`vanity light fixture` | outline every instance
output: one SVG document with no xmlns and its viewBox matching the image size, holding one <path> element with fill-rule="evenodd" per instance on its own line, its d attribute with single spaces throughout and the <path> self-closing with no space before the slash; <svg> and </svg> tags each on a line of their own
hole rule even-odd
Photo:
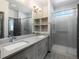
<svg viewBox="0 0 79 59">
<path fill-rule="evenodd" d="M 33 11 L 36 13 L 41 12 L 41 8 L 39 7 L 34 5 L 33 7 Z"/>
</svg>

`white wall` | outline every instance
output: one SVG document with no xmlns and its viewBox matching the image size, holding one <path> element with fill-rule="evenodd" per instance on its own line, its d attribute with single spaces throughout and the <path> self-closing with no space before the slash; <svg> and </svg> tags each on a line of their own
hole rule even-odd
<svg viewBox="0 0 79 59">
<path fill-rule="evenodd" d="M 43 8 L 43 14 L 42 12 L 43 16 L 44 17 L 48 17 L 48 6 L 44 7 Z"/>
<path fill-rule="evenodd" d="M 25 15 L 25 13 L 21 12 L 18 11 L 20 10 L 16 10 L 12 8 L 10 8 L 10 5 L 8 1 L 6 0 L 0 0 L 0 11 L 4 12 L 4 36 L 7 37 L 8 35 L 8 17 L 12 17 L 16 18 L 17 17 L 22 18 L 26 18 L 32 16 L 30 15 Z M 24 22 L 23 19 L 22 21 L 21 19 L 23 25 Z M 31 18 L 30 21 L 31 23 Z"/>
<path fill-rule="evenodd" d="M 18 16 L 18 11 L 11 8 L 9 8 L 9 14 L 8 12 L 9 16 L 10 17 L 17 18 Z"/>
<path fill-rule="evenodd" d="M 19 10 L 18 17 L 21 18 L 26 18 L 27 17 L 26 14 L 20 11 Z"/>
<path fill-rule="evenodd" d="M 4 36 L 7 37 L 8 35 L 8 10 L 9 12 L 8 8 L 9 4 L 6 0 L 0 0 L 0 11 L 4 12 Z"/>
</svg>

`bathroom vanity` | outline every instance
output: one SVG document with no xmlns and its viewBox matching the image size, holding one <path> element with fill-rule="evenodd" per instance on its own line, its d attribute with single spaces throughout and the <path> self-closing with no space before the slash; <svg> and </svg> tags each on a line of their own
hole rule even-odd
<svg viewBox="0 0 79 59">
<path fill-rule="evenodd" d="M 47 36 L 41 35 L 39 36 L 35 36 L 23 39 L 20 40 L 16 42 L 12 43 L 10 43 L 2 45 L 1 52 L 1 59 L 44 59 L 44 58 L 46 55 L 48 51 L 48 36 L 46 35 Z M 9 49 L 10 48 L 12 49 Z"/>
</svg>

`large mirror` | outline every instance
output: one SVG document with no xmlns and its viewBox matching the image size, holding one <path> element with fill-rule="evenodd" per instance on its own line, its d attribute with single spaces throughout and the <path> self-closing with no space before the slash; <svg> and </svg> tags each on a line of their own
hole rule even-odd
<svg viewBox="0 0 79 59">
<path fill-rule="evenodd" d="M 31 21 L 31 17 L 25 18 L 21 19 L 23 18 L 15 18 L 9 17 L 8 24 L 8 35 L 13 36 L 14 36 L 27 35 L 32 33 L 32 27 L 30 21 L 31 23 L 30 19 Z"/>
<path fill-rule="evenodd" d="M 47 2 L 45 6 L 43 4 L 41 5 L 39 4 L 44 2 L 40 1 L 39 0 L 40 3 L 35 2 L 35 3 L 30 0 L 29 2 L 29 0 L 25 0 L 25 2 L 21 0 L 16 1 L 18 0 L 8 0 L 4 1 L 6 2 L 5 6 L 0 6 L 3 7 L 1 10 L 2 11 L 5 13 L 0 13 L 0 37 L 3 38 L 1 37 L 6 37 L 10 35 L 13 36 L 18 36 L 32 34 L 32 32 L 35 33 L 36 32 L 37 33 L 36 29 L 38 29 L 38 27 L 40 27 L 40 31 L 37 32 L 43 32 L 43 31 L 46 32 L 48 30 L 44 30 L 48 28 L 48 24 L 42 25 L 39 24 L 39 26 L 36 24 L 34 29 L 34 25 L 33 27 L 34 24 L 32 24 L 34 20 L 32 19 L 42 17 L 48 17 L 48 11 L 47 13 L 48 9 L 48 8 L 47 4 L 48 6 Z M 42 24 L 44 22 L 43 20 Z M 32 0 L 34 1 L 36 0 Z M 5 14 L 5 18 L 4 16 Z M 41 29 L 42 27 L 42 30 Z"/>
<path fill-rule="evenodd" d="M 32 10 L 31 10 L 27 7 L 23 6 L 25 5 L 20 5 L 22 4 L 17 2 L 15 3 L 14 4 L 12 0 L 9 0 L 9 13 L 8 17 L 9 15 L 8 20 L 8 36 L 18 36 L 25 35 L 32 34 Z"/>
</svg>

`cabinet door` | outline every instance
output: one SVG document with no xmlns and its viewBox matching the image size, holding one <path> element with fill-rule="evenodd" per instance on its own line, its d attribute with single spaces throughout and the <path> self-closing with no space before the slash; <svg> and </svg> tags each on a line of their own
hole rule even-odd
<svg viewBox="0 0 79 59">
<path fill-rule="evenodd" d="M 38 59 L 44 59 L 44 58 L 46 54 L 48 49 L 47 40 L 48 39 L 43 39 L 45 40 L 40 41 L 38 45 Z"/>
<path fill-rule="evenodd" d="M 33 46 L 29 48 L 24 52 L 25 54 L 25 55 L 24 59 L 35 59 L 35 55 L 34 46 Z"/>
<path fill-rule="evenodd" d="M 44 57 L 47 53 L 48 49 L 48 45 L 47 40 L 48 39 L 43 40 L 41 44 L 42 44 L 42 51 L 43 49 L 42 54 L 42 58 L 44 58 Z"/>
<path fill-rule="evenodd" d="M 38 47 L 38 58 L 41 59 L 42 51 L 43 53 L 42 49 L 42 45 L 41 42 L 39 42 Z"/>
<path fill-rule="evenodd" d="M 35 59 L 39 59 L 38 56 L 38 42 L 35 46 Z"/>
<path fill-rule="evenodd" d="M 45 56 L 47 51 L 46 44 L 46 39 L 45 39 L 41 41 L 41 59 L 43 59 Z"/>
<path fill-rule="evenodd" d="M 24 59 L 34 59 L 34 58 L 33 54 L 29 52 L 30 53 L 27 53 Z"/>
<path fill-rule="evenodd" d="M 42 50 L 41 47 L 41 42 L 40 42 L 36 44 L 35 47 L 35 59 L 41 59 Z"/>
</svg>

